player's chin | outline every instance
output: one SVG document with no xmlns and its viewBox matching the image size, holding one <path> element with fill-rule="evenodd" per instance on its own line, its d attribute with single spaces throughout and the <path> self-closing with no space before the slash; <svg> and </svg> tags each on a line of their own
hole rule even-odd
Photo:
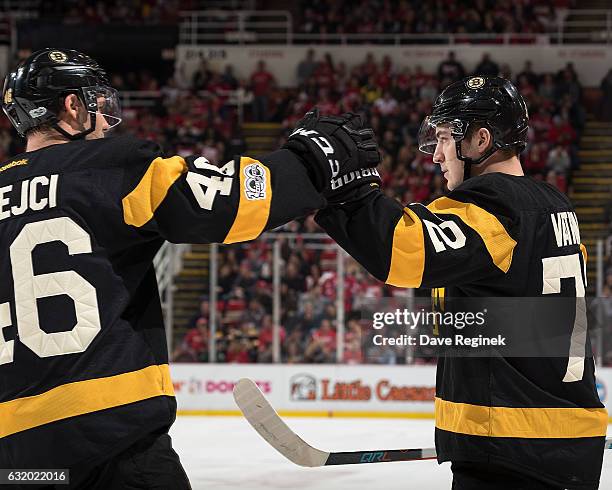
<svg viewBox="0 0 612 490">
<path fill-rule="evenodd" d="M 90 133 L 87 135 L 86 135 L 85 139 L 90 140 L 100 139 L 105 138 L 105 132 L 103 131 L 97 132 L 99 131 L 95 131 L 91 133 Z"/>
</svg>

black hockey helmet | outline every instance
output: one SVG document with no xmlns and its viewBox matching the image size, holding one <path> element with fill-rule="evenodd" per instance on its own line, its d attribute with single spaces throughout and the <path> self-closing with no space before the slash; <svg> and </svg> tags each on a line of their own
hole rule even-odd
<svg viewBox="0 0 612 490">
<path fill-rule="evenodd" d="M 5 113 L 21 136 L 25 136 L 28 131 L 47 123 L 70 140 L 80 139 L 95 130 L 96 120 L 95 114 L 99 112 L 104 116 L 111 128 L 122 122 L 118 94 L 110 85 L 106 72 L 90 57 L 74 50 L 46 48 L 35 52 L 8 74 L 4 82 L 2 106 Z M 76 134 L 70 134 L 58 125 L 58 113 L 63 105 L 64 96 L 75 93 L 90 113 L 90 127 Z"/>
<path fill-rule="evenodd" d="M 465 163 L 464 173 L 466 180 L 470 175 L 470 166 L 480 164 L 498 150 L 517 148 L 520 153 L 527 146 L 528 116 L 527 106 L 523 98 L 511 82 L 501 77 L 490 77 L 474 76 L 452 83 L 440 94 L 434 104 L 431 115 L 424 120 L 420 128 L 418 140 L 420 151 L 433 155 L 437 144 L 436 127 L 442 124 L 450 129 L 452 136 L 456 143 L 457 157 Z M 493 143 L 490 149 L 478 159 L 474 160 L 464 156 L 461 151 L 461 141 L 467 134 L 470 126 L 475 124 L 486 128 L 491 132 Z"/>
</svg>

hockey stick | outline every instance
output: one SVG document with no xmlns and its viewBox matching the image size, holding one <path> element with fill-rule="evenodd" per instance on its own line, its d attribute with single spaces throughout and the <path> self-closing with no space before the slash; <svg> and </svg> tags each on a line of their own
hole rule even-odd
<svg viewBox="0 0 612 490">
<path fill-rule="evenodd" d="M 419 449 L 337 452 L 328 452 L 317 449 L 309 445 L 289 428 L 266 399 L 255 383 L 251 379 L 243 378 L 235 386 L 233 392 L 235 401 L 247 420 L 260 435 L 273 447 L 289 460 L 298 465 L 308 467 L 400 461 L 436 459 L 436 448 Z"/>
<path fill-rule="evenodd" d="M 289 460 L 298 465 L 308 467 L 387 462 L 437 459 L 435 448 L 355 451 L 345 452 L 327 452 L 313 447 L 307 443 L 289 428 L 270 404 L 254 382 L 247 378 L 243 378 L 235 386 L 233 392 L 236 403 L 247 420 L 251 425 L 268 443 Z M 612 449 L 612 438 L 606 440 L 605 449 Z"/>
</svg>

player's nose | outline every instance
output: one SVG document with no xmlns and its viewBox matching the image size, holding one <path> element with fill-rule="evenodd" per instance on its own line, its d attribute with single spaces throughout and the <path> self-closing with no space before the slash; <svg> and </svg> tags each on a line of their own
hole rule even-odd
<svg viewBox="0 0 612 490">
<path fill-rule="evenodd" d="M 437 144 L 433 155 L 433 162 L 437 164 L 440 164 L 444 162 L 444 154 L 441 148 L 441 144 Z"/>
<path fill-rule="evenodd" d="M 102 116 L 101 119 L 102 125 L 102 129 L 103 131 L 107 131 L 110 129 L 110 125 L 107 120 L 106 117 Z"/>
</svg>

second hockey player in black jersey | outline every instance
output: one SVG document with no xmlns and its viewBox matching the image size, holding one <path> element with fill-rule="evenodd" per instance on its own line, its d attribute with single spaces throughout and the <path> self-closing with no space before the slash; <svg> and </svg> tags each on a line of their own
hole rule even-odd
<svg viewBox="0 0 612 490">
<path fill-rule="evenodd" d="M 452 461 L 453 489 L 598 489 L 608 417 L 596 391 L 593 359 L 586 346 L 588 340 L 584 307 L 586 250 L 580 243 L 578 224 L 569 199 L 554 187 L 524 176 L 518 156 L 526 143 L 528 117 L 525 103 L 512 84 L 501 78 L 472 77 L 449 85 L 439 97 L 419 136 L 421 150 L 432 154 L 447 180 L 450 193 L 426 206 L 418 204 L 401 205 L 379 191 L 380 180 L 374 172 L 355 172 L 335 179 L 325 197 L 333 204 L 317 214 L 317 222 L 349 253 L 379 279 L 395 286 L 433 288 L 438 305 L 461 297 L 576 297 L 572 312 L 550 327 L 564 340 L 565 357 L 441 357 L 438 362 L 435 405 L 436 441 L 439 462 Z"/>
<path fill-rule="evenodd" d="M 283 149 L 258 159 L 240 156 L 220 167 L 200 156 L 164 156 L 155 144 L 126 137 L 104 138 L 105 132 L 120 121 L 117 96 L 99 65 L 87 56 L 71 50 L 46 49 L 33 54 L 8 75 L 3 90 L 3 109 L 19 133 L 27 138 L 26 152 L 0 164 L 0 393 L 0 469 L 70 469 L 71 488 L 186 489 L 190 485 L 166 432 L 175 419 L 176 408 L 153 260 L 164 240 L 187 243 L 229 243 L 251 240 L 267 230 L 326 205 L 321 192 L 334 175 L 377 165 L 379 158 L 372 131 L 364 129 L 358 117 L 319 118 L 292 138 L 292 149 Z"/>
</svg>

